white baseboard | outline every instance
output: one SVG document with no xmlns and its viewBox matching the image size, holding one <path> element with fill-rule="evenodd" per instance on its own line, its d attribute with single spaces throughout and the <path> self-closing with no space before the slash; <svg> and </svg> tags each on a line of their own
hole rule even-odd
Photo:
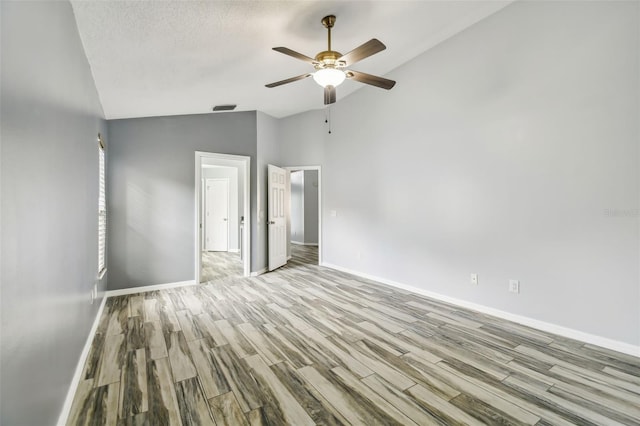
<svg viewBox="0 0 640 426">
<path fill-rule="evenodd" d="M 58 419 L 57 426 L 65 426 L 67 423 L 73 401 L 79 385 L 84 367 L 92 345 L 95 334 L 99 325 L 106 301 L 107 295 L 105 294 L 102 299 L 92 326 L 87 337 L 84 347 L 82 351 L 75 370 L 74 375 L 65 399 L 62 410 Z"/>
<path fill-rule="evenodd" d="M 295 245 L 312 246 L 318 246 L 318 243 L 309 243 L 294 241 L 290 241 L 292 245 L 293 244 Z"/>
<path fill-rule="evenodd" d="M 268 268 L 266 267 L 254 272 L 251 272 L 250 276 L 253 277 L 254 277 L 258 276 L 267 272 Z"/>
<path fill-rule="evenodd" d="M 240 249 L 229 249 L 228 252 L 233 253 L 239 253 L 240 251 Z"/>
<path fill-rule="evenodd" d="M 378 282 L 425 296 L 431 298 L 452 304 L 534 328 L 542 331 L 577 340 L 640 358 L 640 346 L 638 346 L 592 334 L 535 319 L 511 313 L 479 304 L 451 297 L 401 283 L 353 270 L 329 263 L 324 262 L 320 265 L 326 267 Z"/>
<path fill-rule="evenodd" d="M 108 297 L 126 295 L 165 289 L 180 287 L 195 285 L 196 284 L 195 280 L 188 280 L 190 281 L 185 281 L 170 283 L 138 287 L 134 287 L 107 291 L 104 296 Z"/>
</svg>

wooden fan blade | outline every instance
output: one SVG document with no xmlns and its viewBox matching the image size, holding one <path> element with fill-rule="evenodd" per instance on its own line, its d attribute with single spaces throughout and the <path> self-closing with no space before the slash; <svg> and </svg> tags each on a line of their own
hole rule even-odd
<svg viewBox="0 0 640 426">
<path fill-rule="evenodd" d="M 329 86 L 325 86 L 324 91 L 324 104 L 327 105 L 331 104 L 336 102 L 336 90 L 335 86 L 327 85 Z"/>
<path fill-rule="evenodd" d="M 317 63 L 314 59 L 285 47 L 274 47 L 273 50 L 277 51 L 308 63 L 314 65 Z"/>
<path fill-rule="evenodd" d="M 339 58 L 338 57 L 338 61 L 344 61 L 347 67 L 381 51 L 386 49 L 386 47 L 383 43 L 376 39 L 372 39 L 346 54 Z"/>
<path fill-rule="evenodd" d="M 308 73 L 306 74 L 305 74 L 294 77 L 276 82 L 265 85 L 266 87 L 271 88 L 290 83 L 301 80 L 308 77 L 312 75 L 313 74 Z"/>
<path fill-rule="evenodd" d="M 394 87 L 396 83 L 395 81 L 377 76 L 355 71 L 348 70 L 350 71 L 345 71 L 347 78 L 363 83 L 389 90 Z"/>
</svg>

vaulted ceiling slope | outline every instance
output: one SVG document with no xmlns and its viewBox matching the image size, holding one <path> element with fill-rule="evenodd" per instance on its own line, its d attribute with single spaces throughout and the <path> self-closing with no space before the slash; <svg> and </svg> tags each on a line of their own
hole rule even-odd
<svg viewBox="0 0 640 426">
<path fill-rule="evenodd" d="M 332 34 L 333 49 L 345 53 L 374 37 L 386 43 L 386 50 L 357 64 L 354 69 L 381 76 L 507 5 L 510 1 L 413 1 L 72 1 L 77 25 L 107 119 L 206 113 L 216 104 L 238 104 L 238 110 L 259 110 L 278 118 L 323 107 L 322 89 L 311 79 L 272 89 L 266 88 L 264 84 L 312 71 L 310 65 L 273 51 L 272 47 L 285 46 L 310 56 L 326 49 L 326 31 L 319 21 L 324 15 L 335 14 L 338 20 Z M 338 100 L 364 86 L 354 81 L 347 81 L 338 88 Z M 383 100 L 386 92 L 374 87 L 365 90 L 379 90 Z"/>
</svg>

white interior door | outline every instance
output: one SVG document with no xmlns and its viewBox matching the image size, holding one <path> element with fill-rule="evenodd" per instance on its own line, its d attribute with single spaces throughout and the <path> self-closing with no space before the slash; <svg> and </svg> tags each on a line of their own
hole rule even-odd
<svg viewBox="0 0 640 426">
<path fill-rule="evenodd" d="M 289 189 L 287 183 L 287 177 L 288 171 L 272 165 L 268 165 L 268 223 L 269 269 L 270 271 L 286 264 L 287 260 L 287 222 L 289 214 L 288 209 L 285 208 L 285 203 L 288 198 Z"/>
<path fill-rule="evenodd" d="M 229 231 L 228 227 L 229 221 L 228 222 L 229 183 L 228 179 L 206 179 L 205 226 L 206 239 L 205 246 L 207 251 L 228 251 L 228 239 Z"/>
</svg>

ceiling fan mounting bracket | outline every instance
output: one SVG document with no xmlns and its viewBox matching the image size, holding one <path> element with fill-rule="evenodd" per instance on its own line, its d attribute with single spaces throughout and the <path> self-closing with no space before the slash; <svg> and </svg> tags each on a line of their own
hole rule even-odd
<svg viewBox="0 0 640 426">
<path fill-rule="evenodd" d="M 321 21 L 324 27 L 330 29 L 328 28 L 332 28 L 334 25 L 336 20 L 336 16 L 334 15 L 327 15 L 329 16 L 325 16 Z"/>
</svg>

